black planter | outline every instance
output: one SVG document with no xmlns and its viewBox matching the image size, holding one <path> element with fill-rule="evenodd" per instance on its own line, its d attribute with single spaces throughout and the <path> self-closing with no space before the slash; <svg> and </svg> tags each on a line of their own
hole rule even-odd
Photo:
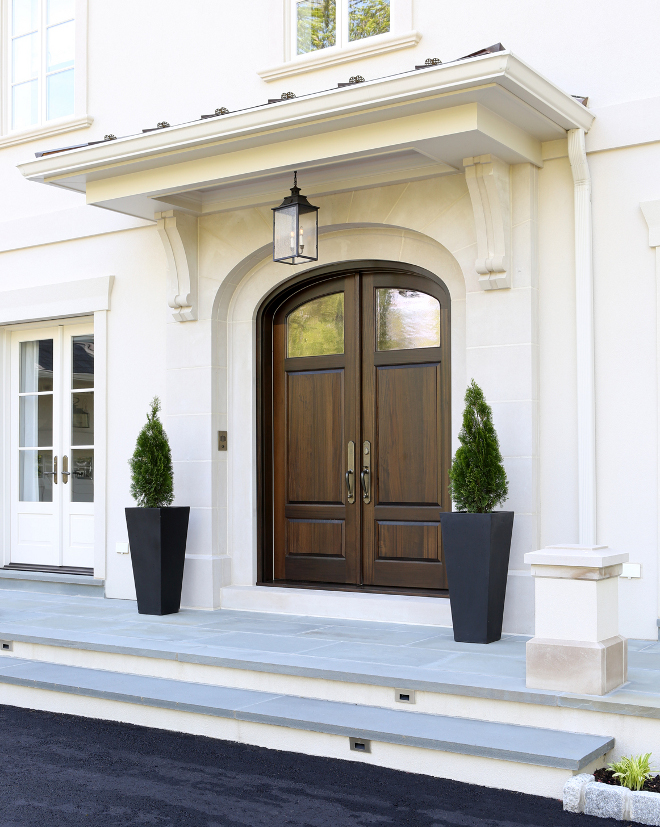
<svg viewBox="0 0 660 827">
<path fill-rule="evenodd" d="M 501 638 L 503 616 L 514 512 L 503 511 L 487 513 L 445 512 L 440 514 L 443 549 L 447 575 L 455 641 L 473 643 L 491 643 Z"/>
<path fill-rule="evenodd" d="M 185 554 L 190 507 L 143 508 L 134 507 L 125 509 L 131 556 L 139 614 L 164 615 L 178 612 L 180 607 Z"/>
</svg>

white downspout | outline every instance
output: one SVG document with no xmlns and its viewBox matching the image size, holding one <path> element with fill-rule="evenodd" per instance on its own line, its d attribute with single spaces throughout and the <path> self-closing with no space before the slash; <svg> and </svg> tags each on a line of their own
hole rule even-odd
<svg viewBox="0 0 660 827">
<path fill-rule="evenodd" d="M 596 545 L 596 464 L 595 441 L 595 387 L 592 229 L 591 180 L 586 153 L 584 128 L 568 130 L 568 152 L 574 183 L 576 312 L 577 409 L 579 544 L 588 547 Z"/>
</svg>

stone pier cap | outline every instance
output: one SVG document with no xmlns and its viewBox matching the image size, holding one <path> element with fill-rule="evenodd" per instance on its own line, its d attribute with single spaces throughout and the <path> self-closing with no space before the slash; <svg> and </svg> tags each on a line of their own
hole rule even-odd
<svg viewBox="0 0 660 827">
<path fill-rule="evenodd" d="M 621 573 L 623 563 L 628 562 L 630 556 L 625 552 L 615 552 L 602 545 L 594 546 L 568 545 L 552 545 L 524 555 L 524 561 L 532 567 L 532 576 L 539 577 L 596 580 L 618 577 Z"/>
</svg>

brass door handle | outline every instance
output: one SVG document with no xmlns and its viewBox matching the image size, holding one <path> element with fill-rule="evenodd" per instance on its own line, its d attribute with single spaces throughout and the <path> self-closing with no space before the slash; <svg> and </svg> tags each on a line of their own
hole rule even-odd
<svg viewBox="0 0 660 827">
<path fill-rule="evenodd" d="M 70 476 L 70 472 L 68 470 L 68 456 L 64 455 L 62 462 L 62 470 L 61 472 L 63 485 L 64 484 L 68 483 L 68 476 Z"/>
<path fill-rule="evenodd" d="M 363 493 L 363 499 L 366 501 L 369 496 L 369 486 L 367 482 L 367 478 L 370 472 L 368 468 L 363 468 L 360 475 Z"/>
<path fill-rule="evenodd" d="M 363 495 L 362 499 L 365 504 L 369 504 L 371 501 L 371 445 L 369 441 L 365 441 L 363 444 L 362 455 L 362 470 L 360 475 Z"/>
<path fill-rule="evenodd" d="M 355 443 L 351 440 L 348 444 L 347 453 L 347 470 L 345 475 L 347 490 L 347 500 L 349 504 L 355 503 L 355 486 L 354 482 L 355 472 Z"/>
</svg>

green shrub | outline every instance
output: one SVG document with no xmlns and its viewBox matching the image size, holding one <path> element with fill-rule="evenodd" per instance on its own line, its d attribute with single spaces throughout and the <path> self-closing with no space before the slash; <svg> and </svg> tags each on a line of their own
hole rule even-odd
<svg viewBox="0 0 660 827">
<path fill-rule="evenodd" d="M 629 789 L 637 791 L 642 790 L 646 780 L 654 775 L 655 771 L 651 769 L 650 762 L 651 752 L 643 755 L 623 757 L 618 761 L 607 766 L 614 772 L 614 776 L 619 779 L 620 785 Z"/>
<path fill-rule="evenodd" d="M 476 513 L 488 513 L 505 500 L 508 493 L 508 483 L 502 460 L 498 438 L 492 422 L 492 412 L 479 386 L 472 380 L 465 393 L 465 407 L 459 439 L 461 444 L 456 453 L 449 474 L 450 480 L 449 491 L 458 511 L 464 511 Z"/>
<path fill-rule="evenodd" d="M 159 508 L 171 505 L 174 498 L 173 487 L 173 469 L 169 442 L 158 415 L 161 406 L 159 398 L 155 396 L 151 403 L 150 411 L 147 415 L 147 422 L 138 435 L 135 451 L 129 462 L 131 470 L 131 483 L 130 492 L 139 507 Z"/>
</svg>

